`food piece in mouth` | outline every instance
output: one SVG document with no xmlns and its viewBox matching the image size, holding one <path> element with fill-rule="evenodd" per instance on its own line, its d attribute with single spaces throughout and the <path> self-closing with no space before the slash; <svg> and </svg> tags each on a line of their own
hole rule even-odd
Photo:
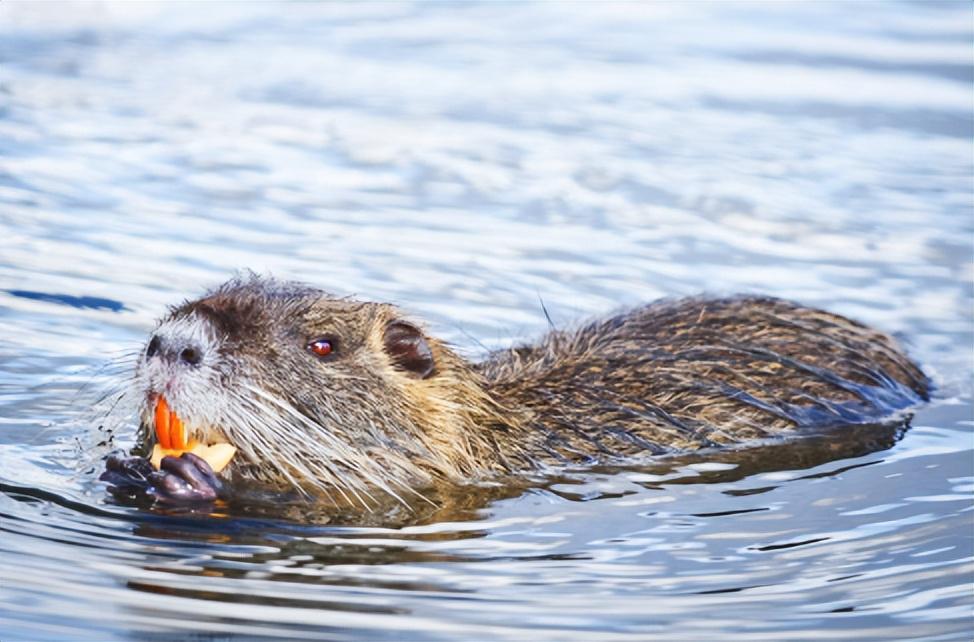
<svg viewBox="0 0 974 642">
<path fill-rule="evenodd" d="M 162 458 L 168 456 L 178 457 L 187 452 L 193 453 L 207 462 L 215 473 L 221 472 L 230 462 L 236 452 L 236 448 L 228 443 L 217 443 L 209 446 L 193 440 L 186 449 L 169 449 L 163 448 L 158 444 L 154 445 L 150 461 L 154 468 L 160 469 Z"/>
<path fill-rule="evenodd" d="M 183 453 L 190 452 L 204 459 L 216 473 L 221 472 L 228 464 L 236 452 L 236 448 L 228 443 L 204 444 L 195 440 L 190 440 L 185 425 L 175 412 L 170 409 L 164 397 L 160 395 L 157 399 L 154 415 L 157 443 L 154 445 L 150 460 L 154 468 L 160 469 L 162 458 L 166 456 L 180 457 Z"/>
</svg>

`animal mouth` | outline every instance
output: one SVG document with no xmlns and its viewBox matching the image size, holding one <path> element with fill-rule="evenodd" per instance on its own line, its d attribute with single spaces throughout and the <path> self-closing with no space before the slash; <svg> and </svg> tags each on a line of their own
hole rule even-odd
<svg viewBox="0 0 974 642">
<path fill-rule="evenodd" d="M 169 405 L 165 397 L 161 394 L 156 398 L 153 416 L 156 443 L 151 454 L 150 461 L 155 468 L 160 469 L 162 457 L 171 456 L 179 457 L 186 453 L 191 453 L 205 460 L 215 472 L 219 473 L 227 466 L 236 452 L 236 448 L 227 442 L 206 444 L 190 438 L 190 432 L 185 423 Z"/>
</svg>

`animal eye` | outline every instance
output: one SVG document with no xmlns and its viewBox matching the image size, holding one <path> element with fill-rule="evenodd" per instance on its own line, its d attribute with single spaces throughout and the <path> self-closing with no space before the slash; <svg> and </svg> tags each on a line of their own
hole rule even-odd
<svg viewBox="0 0 974 642">
<path fill-rule="evenodd" d="M 307 347 L 312 353 L 320 357 L 325 357 L 333 353 L 335 346 L 334 342 L 327 338 L 319 338 L 310 342 Z"/>
</svg>

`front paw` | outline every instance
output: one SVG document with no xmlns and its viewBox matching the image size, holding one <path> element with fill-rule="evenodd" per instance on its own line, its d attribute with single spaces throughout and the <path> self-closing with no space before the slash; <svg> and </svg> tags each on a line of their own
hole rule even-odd
<svg viewBox="0 0 974 642">
<path fill-rule="evenodd" d="M 110 456 L 106 463 L 106 470 L 99 479 L 109 483 L 109 491 L 115 496 L 121 498 L 148 498 L 161 504 L 194 504 L 211 502 L 227 497 L 225 486 L 205 460 L 191 453 L 185 453 L 179 457 L 167 456 L 162 459 L 160 471 L 155 470 L 147 459 L 139 457 L 121 457 L 117 455 Z"/>
<path fill-rule="evenodd" d="M 151 485 L 148 491 L 158 502 L 174 504 L 209 502 L 226 497 L 226 491 L 222 482 L 206 461 L 197 455 L 187 452 L 178 457 L 166 456 L 161 461 L 161 470 L 152 473 L 149 477 Z"/>
<path fill-rule="evenodd" d="M 113 452 L 106 461 L 106 470 L 100 475 L 99 479 L 108 483 L 108 489 L 115 497 L 135 497 L 144 494 L 150 483 L 149 479 L 155 471 L 148 459 L 141 457 L 127 457 Z"/>
</svg>

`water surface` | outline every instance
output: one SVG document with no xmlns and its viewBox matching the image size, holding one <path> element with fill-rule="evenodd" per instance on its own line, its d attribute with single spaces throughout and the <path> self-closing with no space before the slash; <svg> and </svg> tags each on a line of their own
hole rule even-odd
<svg viewBox="0 0 974 642">
<path fill-rule="evenodd" d="M 0 7 L 0 504 L 0 627 L 6 640 L 330 639 L 673 640 L 971 639 L 974 467 L 972 238 L 972 13 L 968 3 L 342 4 L 206 5 L 3 3 Z M 336 292 L 402 304 L 471 358 L 547 329 L 542 302 L 556 325 L 671 294 L 762 292 L 829 308 L 898 334 L 939 385 L 936 401 L 917 412 L 906 435 L 839 436 L 747 456 L 667 461 L 639 470 L 582 471 L 513 488 L 473 487 L 467 501 L 378 523 L 339 523 L 313 510 L 291 506 L 210 516 L 168 514 L 111 504 L 89 460 L 106 410 L 92 401 L 126 377 L 119 360 L 136 351 L 162 310 L 243 268 L 311 282 Z M 131 445 L 131 416 L 113 444 Z"/>
</svg>

